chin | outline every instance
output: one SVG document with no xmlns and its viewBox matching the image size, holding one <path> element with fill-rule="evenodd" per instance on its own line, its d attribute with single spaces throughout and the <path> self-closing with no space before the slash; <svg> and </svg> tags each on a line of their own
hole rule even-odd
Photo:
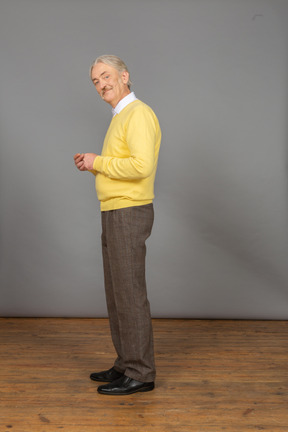
<svg viewBox="0 0 288 432">
<path fill-rule="evenodd" d="M 104 101 L 112 106 L 114 105 L 112 105 L 113 101 L 109 99 L 103 99 Z"/>
<path fill-rule="evenodd" d="M 105 101 L 109 103 L 110 103 L 114 100 L 113 99 L 112 95 L 108 95 L 104 94 L 103 99 Z"/>
</svg>

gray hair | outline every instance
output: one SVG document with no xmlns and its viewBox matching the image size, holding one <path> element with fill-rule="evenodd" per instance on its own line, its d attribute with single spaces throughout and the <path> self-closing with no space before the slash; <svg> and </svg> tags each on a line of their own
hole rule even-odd
<svg viewBox="0 0 288 432">
<path fill-rule="evenodd" d="M 108 65 L 111 66 L 116 69 L 119 73 L 120 74 L 125 71 L 129 73 L 128 69 L 126 65 L 123 60 L 118 57 L 114 55 L 103 55 L 96 58 L 96 59 L 92 64 L 90 68 L 90 79 L 91 77 L 92 70 L 95 65 L 99 63 L 103 63 Z M 129 90 L 132 84 L 132 83 L 129 75 L 129 79 L 127 83 Z"/>
</svg>

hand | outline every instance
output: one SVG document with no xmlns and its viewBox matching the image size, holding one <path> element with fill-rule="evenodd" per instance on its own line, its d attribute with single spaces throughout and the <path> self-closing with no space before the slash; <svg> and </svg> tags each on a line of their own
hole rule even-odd
<svg viewBox="0 0 288 432">
<path fill-rule="evenodd" d="M 87 171 L 84 164 L 84 154 L 80 154 L 78 153 L 74 155 L 74 162 L 76 167 L 81 171 Z"/>
<path fill-rule="evenodd" d="M 88 170 L 93 170 L 93 165 L 94 161 L 97 156 L 97 154 L 93 153 L 86 153 L 85 152 L 83 161 L 84 163 L 84 167 Z"/>
<path fill-rule="evenodd" d="M 74 155 L 74 162 L 76 166 L 80 171 L 85 171 L 94 169 L 93 168 L 93 163 L 97 155 L 93 153 L 80 154 L 78 153 Z"/>
</svg>

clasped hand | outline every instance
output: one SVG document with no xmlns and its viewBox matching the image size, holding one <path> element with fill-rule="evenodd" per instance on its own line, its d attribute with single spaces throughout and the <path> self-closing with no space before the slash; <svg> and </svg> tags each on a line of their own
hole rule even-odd
<svg viewBox="0 0 288 432">
<path fill-rule="evenodd" d="M 81 153 L 83 154 L 78 153 L 74 155 L 74 162 L 76 166 L 80 171 L 84 171 L 93 170 L 93 165 L 94 161 L 97 156 L 97 154 L 91 153 Z"/>
</svg>

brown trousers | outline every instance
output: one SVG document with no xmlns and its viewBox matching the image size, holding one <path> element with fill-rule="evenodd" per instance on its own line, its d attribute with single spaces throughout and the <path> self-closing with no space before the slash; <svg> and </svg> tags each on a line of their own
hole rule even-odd
<svg viewBox="0 0 288 432">
<path fill-rule="evenodd" d="M 155 371 L 152 327 L 149 302 L 147 296 L 145 274 L 146 239 L 150 236 L 153 224 L 154 216 L 153 204 L 102 212 L 102 246 L 104 273 L 106 299 L 112 339 L 116 352 L 118 356 L 114 365 L 115 369 L 134 379 L 144 382 L 155 381 Z"/>
</svg>

